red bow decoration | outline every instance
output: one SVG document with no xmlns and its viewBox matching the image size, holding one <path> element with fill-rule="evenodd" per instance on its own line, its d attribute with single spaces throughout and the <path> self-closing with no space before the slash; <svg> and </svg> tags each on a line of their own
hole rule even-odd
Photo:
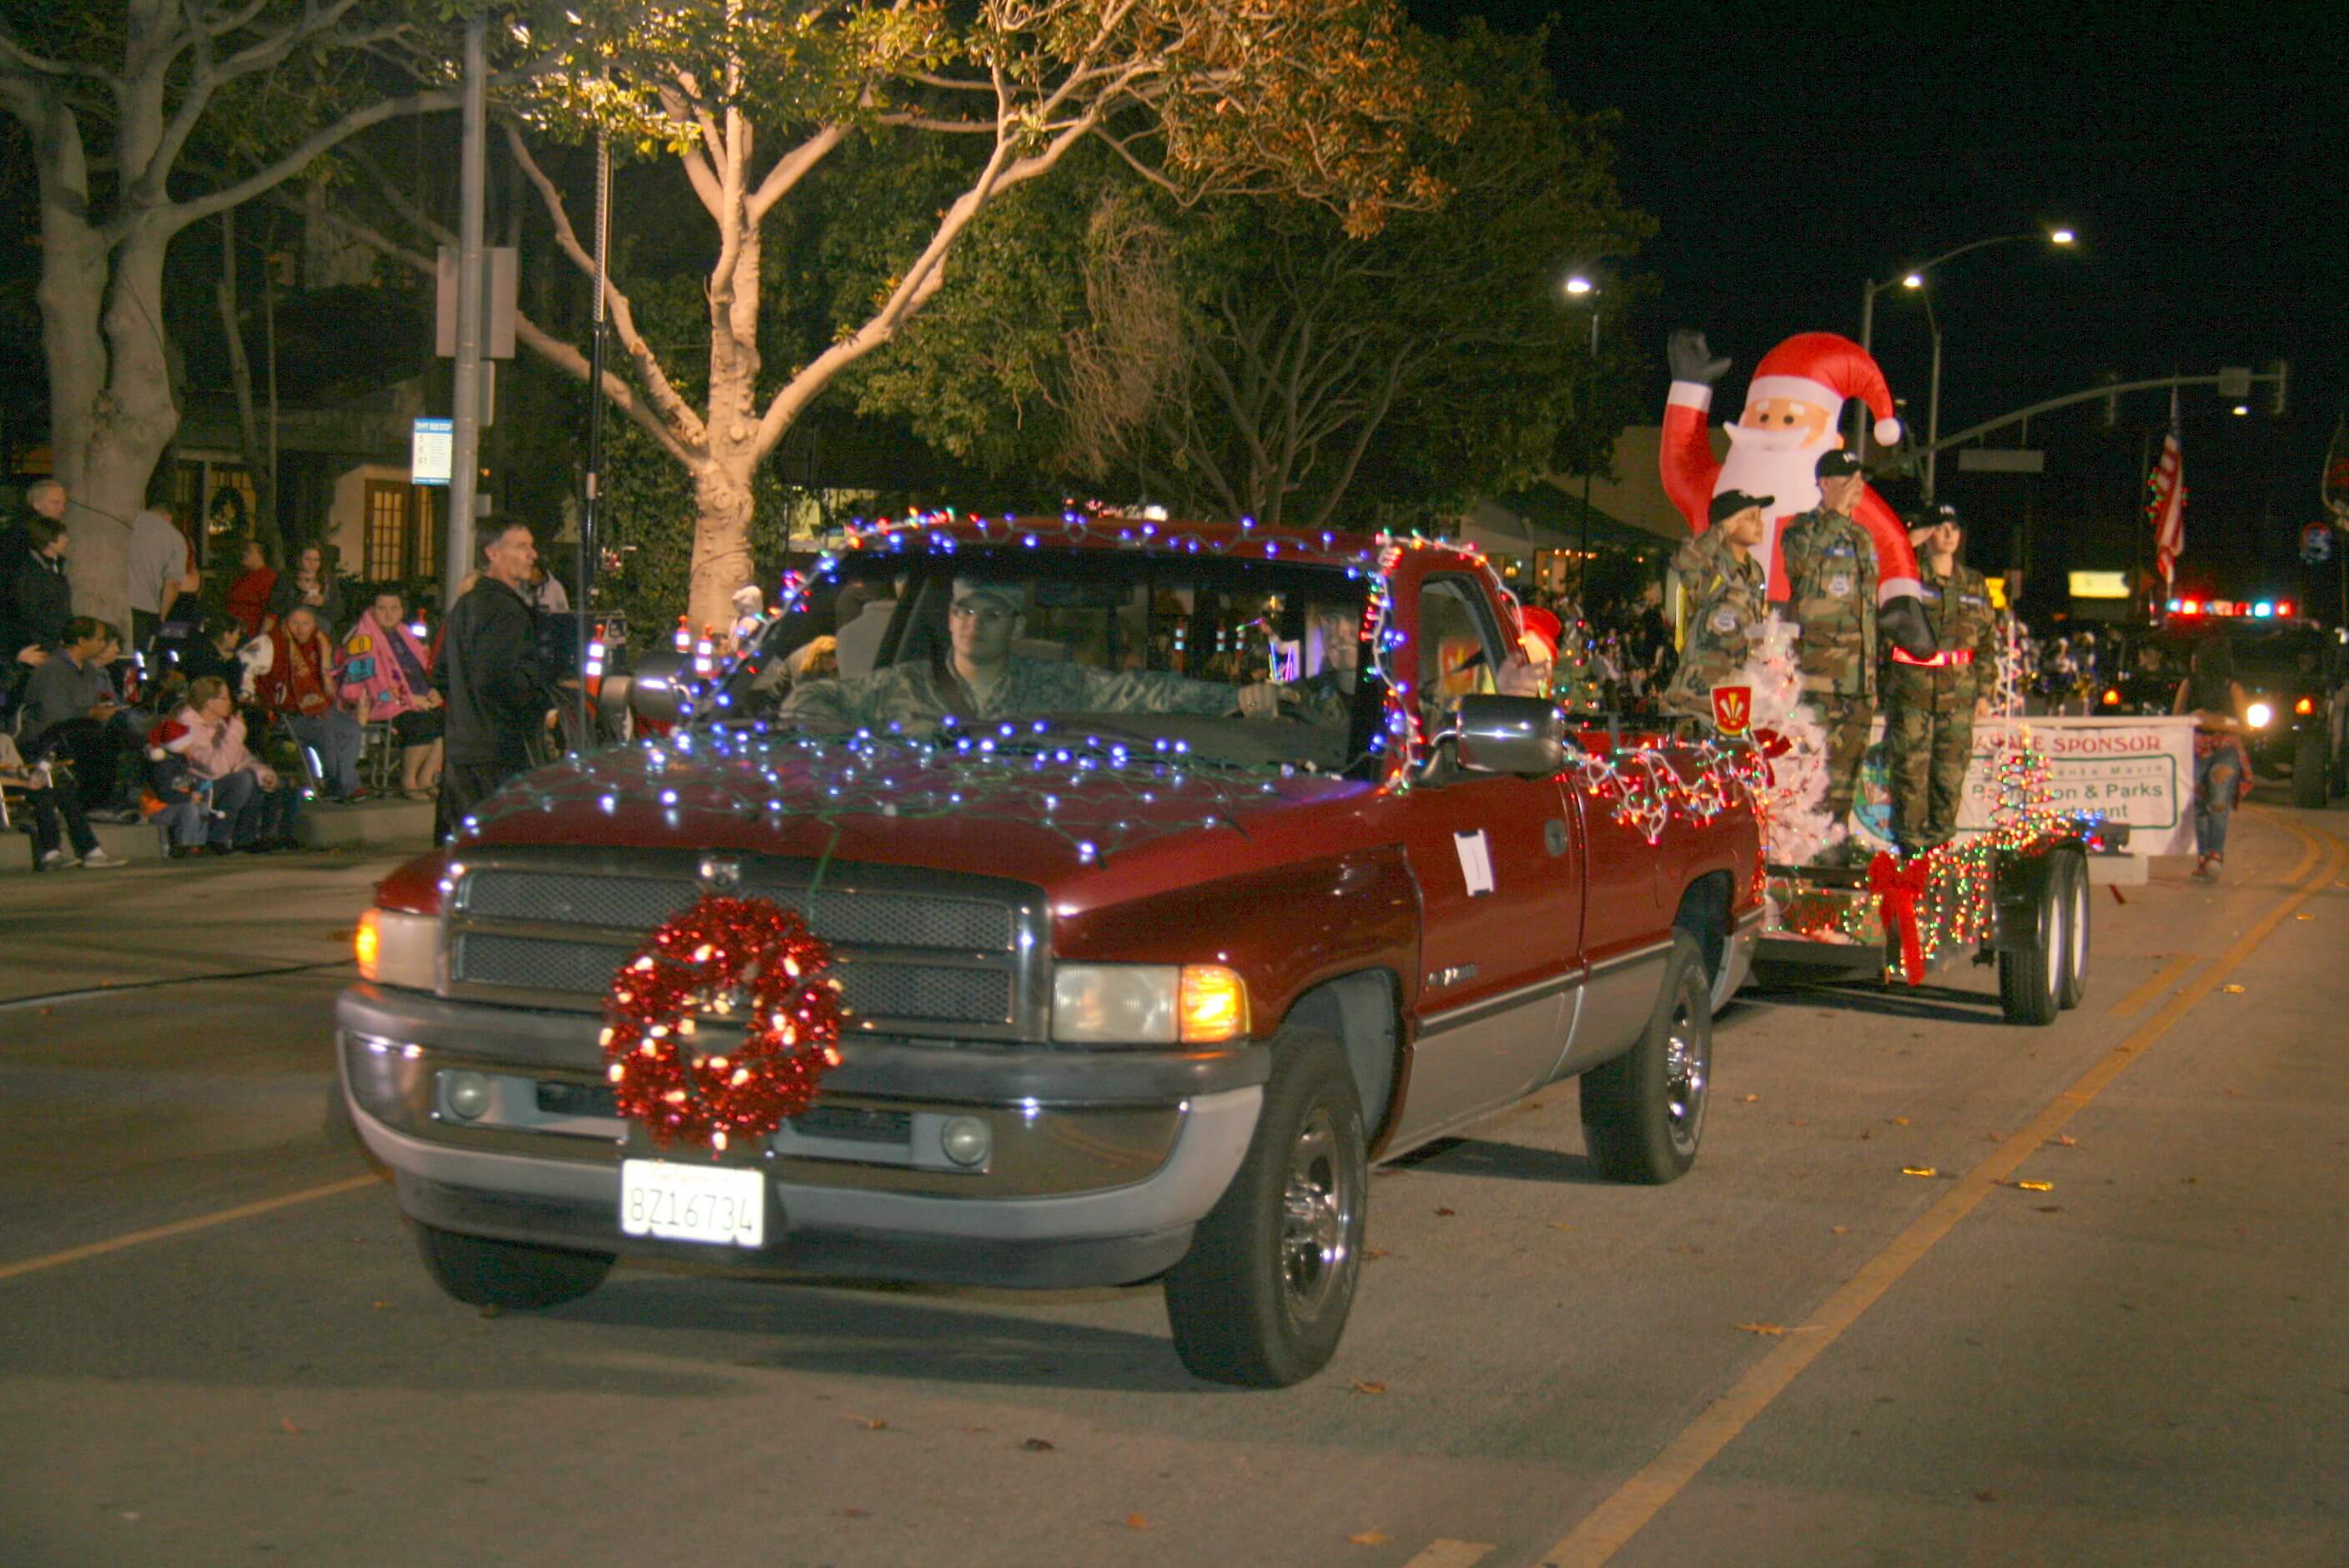
<svg viewBox="0 0 2349 1568">
<path fill-rule="evenodd" d="M 1775 760 L 1786 755 L 1793 748 L 1793 741 L 1778 730 L 1765 727 L 1756 727 L 1751 731 L 1750 738 L 1760 754 L 1765 786 L 1775 787 Z"/>
<path fill-rule="evenodd" d="M 1926 888 L 1927 867 L 1921 857 L 1904 865 L 1890 852 L 1878 851 L 1868 865 L 1868 889 L 1879 898 L 1879 911 L 1886 923 L 1899 932 L 1903 975 L 1910 985 L 1920 983 L 1924 973 L 1924 957 L 1917 919 L 1917 904 Z"/>
</svg>

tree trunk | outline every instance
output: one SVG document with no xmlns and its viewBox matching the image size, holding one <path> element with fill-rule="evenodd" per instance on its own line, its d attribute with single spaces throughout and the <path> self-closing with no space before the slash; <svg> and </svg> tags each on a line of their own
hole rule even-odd
<svg viewBox="0 0 2349 1568">
<path fill-rule="evenodd" d="M 713 460 L 700 465 L 695 472 L 695 494 L 698 511 L 688 586 L 688 615 L 697 635 L 706 627 L 725 628 L 734 619 L 730 595 L 740 586 L 757 582 L 750 542 L 754 506 L 751 463 L 739 461 L 730 465 Z"/>
<path fill-rule="evenodd" d="M 105 255 L 98 250 L 94 269 L 72 268 L 74 292 L 104 290 L 103 350 L 88 343 L 57 342 L 50 352 L 53 378 L 62 351 L 88 356 L 62 385 L 86 387 L 82 400 L 52 398 L 57 474 L 75 504 L 66 516 L 71 538 L 68 562 L 76 614 L 95 615 L 128 632 L 128 522 L 147 501 L 148 484 L 179 423 L 161 329 L 161 268 L 168 237 L 157 224 L 141 224 L 115 249 L 109 286 L 103 284 Z M 91 365 L 105 367 L 104 386 L 89 387 Z M 45 275 L 43 295 L 49 294 L 51 278 Z"/>
</svg>

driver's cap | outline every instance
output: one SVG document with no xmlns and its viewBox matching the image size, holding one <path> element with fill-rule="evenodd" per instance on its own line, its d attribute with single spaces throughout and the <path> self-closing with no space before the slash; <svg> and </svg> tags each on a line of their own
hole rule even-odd
<svg viewBox="0 0 2349 1568">
<path fill-rule="evenodd" d="M 1018 584 L 958 577 L 954 580 L 952 603 L 957 606 L 969 605 L 974 608 L 998 608 L 1013 614 L 1024 611 L 1024 593 Z"/>
</svg>

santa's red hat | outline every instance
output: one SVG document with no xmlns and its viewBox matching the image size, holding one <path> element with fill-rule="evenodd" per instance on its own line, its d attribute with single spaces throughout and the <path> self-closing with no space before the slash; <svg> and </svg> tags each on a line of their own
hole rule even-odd
<svg viewBox="0 0 2349 1568">
<path fill-rule="evenodd" d="M 1747 400 L 1785 397 L 1828 408 L 1838 415 L 1847 397 L 1861 398 L 1874 418 L 1873 435 L 1879 445 L 1889 446 L 1898 441 L 1900 431 L 1886 378 L 1874 359 L 1857 344 L 1835 333 L 1816 332 L 1795 335 L 1769 351 L 1756 366 Z"/>
</svg>

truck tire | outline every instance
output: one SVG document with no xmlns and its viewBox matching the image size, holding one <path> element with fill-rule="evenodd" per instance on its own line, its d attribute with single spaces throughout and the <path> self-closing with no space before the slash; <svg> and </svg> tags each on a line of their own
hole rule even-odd
<svg viewBox="0 0 2349 1568">
<path fill-rule="evenodd" d="M 1358 1282 L 1369 1181 L 1363 1126 L 1354 1084 L 1341 1047 L 1326 1035 L 1288 1030 L 1272 1042 L 1276 1063 L 1247 1157 L 1220 1202 L 1198 1225 L 1190 1250 L 1165 1277 L 1165 1300 L 1175 1351 L 1187 1370 L 1205 1380 L 1247 1387 L 1285 1387 L 1312 1376 L 1330 1361 L 1341 1336 Z"/>
<path fill-rule="evenodd" d="M 2067 909 L 2067 925 L 2058 991 L 2059 1008 L 2067 1010 L 2078 1007 L 2086 995 L 2090 950 L 2092 886 L 2084 855 L 2067 852 L 2061 856 L 2062 897 Z"/>
<path fill-rule="evenodd" d="M 1694 1164 L 1709 1095 L 1712 1008 L 1702 949 L 1689 933 L 1676 930 L 1659 996 L 1639 1043 L 1624 1055 L 1584 1072 L 1579 1082 L 1580 1115 L 1589 1158 L 1607 1179 L 1630 1183 L 1662 1184 L 1682 1176 Z"/>
<path fill-rule="evenodd" d="M 548 1308 L 588 1295 L 605 1280 L 615 1261 L 613 1254 L 568 1251 L 453 1233 L 420 1223 L 416 1226 L 419 1249 L 427 1272 L 448 1295 L 468 1305 L 522 1309 Z"/>
<path fill-rule="evenodd" d="M 2054 1022 L 2059 1011 L 2064 953 L 2067 946 L 2070 909 L 2059 896 L 2060 870 L 2053 855 L 2037 862 L 2021 861 L 2007 869 L 2006 874 L 2032 874 L 2037 879 L 2035 937 L 2026 949 L 2002 949 L 1997 956 L 2001 1004 L 2005 1020 L 2013 1025 L 2044 1026 Z"/>
<path fill-rule="evenodd" d="M 2323 810 L 2328 799 L 2329 757 L 2325 736 L 2310 732 L 2300 737 L 2295 748 L 2292 773 L 2292 801 L 2295 807 L 2307 810 Z"/>
</svg>

